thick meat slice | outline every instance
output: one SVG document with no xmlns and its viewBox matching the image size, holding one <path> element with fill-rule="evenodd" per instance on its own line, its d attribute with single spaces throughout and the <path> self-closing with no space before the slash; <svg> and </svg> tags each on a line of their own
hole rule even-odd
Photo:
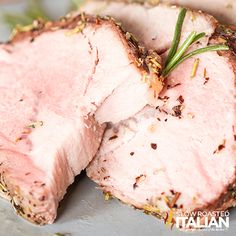
<svg viewBox="0 0 236 236">
<path fill-rule="evenodd" d="M 169 212 L 171 208 L 177 208 L 181 210 L 190 212 L 198 209 L 209 210 L 224 210 L 236 203 L 234 198 L 235 190 L 235 169 L 236 165 L 235 154 L 235 124 L 235 73 L 228 59 L 215 53 L 208 53 L 199 57 L 200 61 L 196 76 L 194 78 L 190 78 L 193 63 L 193 59 L 181 65 L 168 79 L 168 84 L 166 90 L 159 99 L 161 104 L 156 108 L 146 107 L 143 111 L 127 121 L 114 125 L 106 131 L 99 153 L 87 169 L 88 176 L 100 185 L 104 191 L 120 199 L 130 205 L 165 216 L 165 212 Z M 205 69 L 207 74 L 207 78 L 203 77 Z"/>
<path fill-rule="evenodd" d="M 121 22 L 125 29 L 134 34 L 137 39 L 143 43 L 146 47 L 157 50 L 158 53 L 163 53 L 170 47 L 173 37 L 176 23 L 179 11 L 179 8 L 166 6 L 161 4 L 154 7 L 133 3 L 128 4 L 123 2 L 94 1 L 93 1 L 88 1 L 80 10 L 90 13 L 102 15 L 109 15 Z M 217 23 L 213 17 L 203 13 L 188 10 L 185 22 L 183 26 L 182 41 L 193 31 L 200 32 L 205 32 L 207 36 L 201 42 L 201 46 L 205 46 L 208 42 L 209 38 L 215 30 Z"/>
<path fill-rule="evenodd" d="M 31 221 L 40 224 L 51 223 L 55 220 L 58 204 L 66 192 L 67 187 L 73 182 L 75 175 L 79 174 L 89 163 L 99 147 L 104 128 L 96 123 L 93 114 L 112 93 L 126 85 L 127 80 L 131 80 L 138 89 L 140 94 L 145 97 L 149 96 L 147 84 L 141 82 L 143 75 L 151 76 L 145 64 L 137 66 L 136 62 L 139 56 L 145 58 L 131 41 L 126 40 L 124 34 L 113 21 L 82 15 L 71 18 L 64 18 L 58 23 L 48 23 L 36 22 L 31 26 L 31 30 L 19 33 L 7 44 L 0 45 L 0 157 L 0 188 L 2 195 L 11 201 L 17 213 Z M 123 118 L 128 117 L 142 108 L 148 101 L 144 99 L 137 103 L 136 111 L 123 110 Z M 139 98 L 137 94 L 130 92 L 129 96 Z M 124 109 L 121 104 L 120 109 Z M 118 102 L 114 105 L 119 106 Z"/>
<path fill-rule="evenodd" d="M 236 204 L 234 196 L 236 191 L 235 170 L 236 165 L 235 156 L 235 127 L 236 123 L 235 116 L 235 73 L 236 69 L 235 48 L 232 48 L 230 52 L 224 53 L 209 52 L 188 60 L 181 65 L 168 77 L 166 86 L 159 98 L 159 103 L 156 109 L 148 106 L 143 111 L 126 121 L 112 126 L 106 132 L 100 151 L 87 169 L 87 175 L 101 186 L 103 190 L 127 203 L 136 207 L 164 217 L 172 209 L 178 209 L 182 211 L 207 210 L 224 210 Z M 165 46 L 160 48 L 154 40 L 150 47 L 155 47 L 159 50 L 164 48 L 168 49 L 169 41 L 162 32 L 162 26 L 168 21 L 164 17 L 155 24 L 149 24 L 152 18 L 150 12 L 161 7 L 145 8 L 137 5 L 131 5 L 135 8 L 140 9 L 140 16 L 145 11 L 146 17 L 133 18 L 133 25 L 129 13 L 127 21 L 133 31 L 140 32 L 136 35 L 143 38 L 148 38 L 152 35 L 157 35 Z M 227 40 L 228 45 L 235 46 L 234 31 L 223 27 L 217 27 L 216 31 L 211 37 L 210 43 L 206 37 L 205 44 L 217 43 Z M 123 10 L 119 7 L 121 3 L 111 3 L 112 6 L 117 6 L 115 17 L 121 12 L 122 22 L 125 23 L 125 14 L 122 13 L 131 6 L 125 4 Z M 191 78 L 194 62 L 198 57 L 199 65 L 196 71 L 196 75 Z M 195 20 L 201 18 L 202 25 L 208 22 L 209 16 L 201 14 Z M 165 7 L 165 17 L 170 12 L 178 10 Z M 190 18 L 186 18 L 185 26 L 193 23 Z M 158 14 L 154 14 L 152 19 L 158 19 Z M 146 23 L 147 29 L 141 26 Z M 186 36 L 186 27 L 183 32 Z M 170 23 L 170 29 L 174 26 Z M 214 26 L 211 30 L 215 30 Z"/>
</svg>

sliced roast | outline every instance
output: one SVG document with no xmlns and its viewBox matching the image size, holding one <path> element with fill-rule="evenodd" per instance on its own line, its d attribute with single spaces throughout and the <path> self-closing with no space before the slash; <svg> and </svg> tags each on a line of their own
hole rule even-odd
<svg viewBox="0 0 236 236">
<path fill-rule="evenodd" d="M 57 23 L 35 21 L 33 25 L 23 28 L 6 44 L 0 45 L 0 161 L 0 187 L 1 195 L 10 201 L 19 215 L 37 224 L 51 223 L 55 220 L 58 204 L 66 192 L 67 187 L 73 182 L 75 176 L 79 174 L 88 164 L 96 153 L 102 137 L 105 126 L 98 124 L 94 117 L 95 112 L 102 109 L 102 104 L 124 87 L 131 81 L 138 92 L 134 93 L 132 87 L 125 89 L 131 101 L 136 100 L 136 106 L 131 109 L 125 108 L 126 104 L 120 104 L 118 100 L 113 104 L 122 111 L 122 118 L 127 118 L 142 109 L 148 102 L 147 98 L 153 96 L 147 83 L 142 82 L 143 76 L 158 80 L 155 72 L 149 72 L 151 66 L 146 59 L 146 52 L 138 47 L 137 43 L 128 38 L 116 23 L 112 20 L 89 16 L 83 14 L 75 17 L 66 17 Z M 103 121 L 112 121 L 117 118 L 107 111 Z M 138 100 L 141 94 L 142 99 Z"/>
<path fill-rule="evenodd" d="M 145 211 L 164 218 L 171 212 L 183 211 L 188 212 L 200 210 L 210 211 L 215 210 L 225 210 L 235 204 L 236 179 L 235 172 L 236 163 L 235 156 L 235 128 L 236 124 L 235 99 L 235 78 L 236 68 L 235 45 L 235 32 L 231 29 L 215 25 L 214 19 L 202 13 L 188 12 L 189 16 L 186 20 L 183 35 L 198 29 L 208 32 L 208 36 L 202 41 L 202 45 L 215 44 L 225 42 L 233 47 L 227 53 L 217 52 L 209 52 L 189 59 L 176 68 L 167 79 L 165 88 L 158 98 L 158 103 L 156 107 L 147 106 L 144 110 L 127 120 L 111 126 L 107 130 L 98 154 L 87 169 L 87 173 L 90 178 L 100 185 L 103 190 L 127 203 Z M 147 39 L 146 44 L 160 52 L 169 48 L 169 42 L 173 35 L 173 30 L 176 19 L 178 8 L 169 8 L 160 5 L 153 8 L 146 7 L 136 4 L 111 3 L 100 10 L 120 20 L 132 32 L 136 32 L 137 37 L 143 40 Z M 155 35 L 159 40 L 163 39 L 158 45 L 154 38 L 150 40 Z M 196 14 L 193 22 L 190 14 Z M 166 37 L 167 29 L 170 36 Z M 174 20 L 168 20 L 171 15 Z M 196 67 L 196 60 L 200 61 Z M 136 17 L 138 13 L 141 17 Z"/>
</svg>

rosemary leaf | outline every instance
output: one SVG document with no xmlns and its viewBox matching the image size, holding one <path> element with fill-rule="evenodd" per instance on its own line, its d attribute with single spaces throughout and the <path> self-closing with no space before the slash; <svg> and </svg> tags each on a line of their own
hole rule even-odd
<svg viewBox="0 0 236 236">
<path fill-rule="evenodd" d="M 200 39 L 206 35 L 203 31 L 202 33 L 197 34 L 192 44 L 196 42 Z"/>
<path fill-rule="evenodd" d="M 194 64 L 192 69 L 191 78 L 194 78 L 196 75 L 197 70 L 199 65 L 200 59 L 198 58 L 196 58 L 194 62 Z"/>
<path fill-rule="evenodd" d="M 179 49 L 170 61 L 165 68 L 162 73 L 162 74 L 165 78 L 166 75 L 169 71 L 178 61 L 184 54 L 192 43 L 193 43 L 197 35 L 196 32 L 192 32 L 187 38 Z"/>
<path fill-rule="evenodd" d="M 185 8 L 181 8 L 177 21 L 176 25 L 175 32 L 171 47 L 167 57 L 166 63 L 161 75 L 164 78 L 168 76 L 170 72 L 174 70 L 177 66 L 187 59 L 193 56 L 210 51 L 227 50 L 229 50 L 229 47 L 225 45 L 213 45 L 198 49 L 195 50 L 185 55 L 184 55 L 188 50 L 190 46 L 206 35 L 204 32 L 202 32 L 198 34 L 196 32 L 192 32 L 187 38 L 179 49 L 178 49 L 181 36 L 182 27 L 187 10 Z"/>
<path fill-rule="evenodd" d="M 175 29 L 174 37 L 172 43 L 171 47 L 168 54 L 165 65 L 167 65 L 170 61 L 173 56 L 174 56 L 178 48 L 180 40 L 182 29 L 183 24 L 186 14 L 187 10 L 185 8 L 181 8 L 180 11 L 177 21 Z"/>
<path fill-rule="evenodd" d="M 187 54 L 180 59 L 167 71 L 166 70 L 165 77 L 168 76 L 170 72 L 174 70 L 176 67 L 187 59 L 188 59 L 196 55 L 212 51 L 222 51 L 229 50 L 229 47 L 225 45 L 210 45 L 212 46 L 208 46 L 203 48 L 197 49 Z"/>
</svg>

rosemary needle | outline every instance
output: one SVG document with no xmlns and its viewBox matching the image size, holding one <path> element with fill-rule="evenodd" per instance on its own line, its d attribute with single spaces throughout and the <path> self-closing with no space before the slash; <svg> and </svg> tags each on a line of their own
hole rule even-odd
<svg viewBox="0 0 236 236">
<path fill-rule="evenodd" d="M 166 66 L 170 61 L 171 59 L 175 54 L 179 45 L 181 34 L 183 24 L 186 14 L 187 10 L 185 8 L 181 8 L 180 11 L 175 28 L 174 38 L 173 39 L 172 44 L 167 57 L 166 62 Z"/>
<path fill-rule="evenodd" d="M 229 47 L 225 45 L 210 45 L 212 46 L 208 46 L 203 48 L 197 49 L 189 53 L 184 56 L 173 65 L 169 70 L 169 71 L 166 72 L 165 77 L 169 75 L 168 74 L 172 71 L 180 64 L 187 59 L 193 56 L 204 53 L 211 51 L 222 51 L 229 50 Z"/>
<path fill-rule="evenodd" d="M 200 39 L 206 35 L 203 31 L 202 33 L 197 34 L 193 42 L 194 43 L 198 41 Z"/>
<path fill-rule="evenodd" d="M 197 49 L 185 55 L 184 54 L 188 51 L 189 47 L 195 43 L 200 39 L 206 35 L 204 32 L 198 33 L 198 34 L 194 31 L 190 34 L 179 49 L 178 49 L 181 36 L 182 28 L 183 23 L 186 15 L 187 10 L 185 8 L 181 8 L 179 14 L 175 29 L 175 32 L 171 47 L 167 57 L 167 59 L 161 75 L 164 77 L 164 78 L 168 76 L 170 72 L 174 70 L 178 65 L 187 59 L 193 56 L 210 51 L 227 50 L 229 50 L 229 47 L 225 45 L 213 45 Z"/>
<path fill-rule="evenodd" d="M 173 67 L 184 54 L 189 47 L 194 41 L 197 35 L 196 32 L 192 32 L 187 38 L 179 49 L 167 65 L 163 71 L 162 75 L 165 76 L 168 71 Z"/>
</svg>

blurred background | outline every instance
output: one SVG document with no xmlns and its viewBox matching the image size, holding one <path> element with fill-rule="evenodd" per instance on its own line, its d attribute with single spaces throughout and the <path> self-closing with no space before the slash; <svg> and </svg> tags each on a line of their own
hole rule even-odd
<svg viewBox="0 0 236 236">
<path fill-rule="evenodd" d="M 6 41 L 11 32 L 12 28 L 18 25 L 26 25 L 31 23 L 34 19 L 39 17 L 48 20 L 52 20 L 57 19 L 69 12 L 69 11 L 78 9 L 78 8 L 84 0 L 49 0 L 51 1 L 45 0 L 0 0 L 0 41 Z"/>
</svg>

